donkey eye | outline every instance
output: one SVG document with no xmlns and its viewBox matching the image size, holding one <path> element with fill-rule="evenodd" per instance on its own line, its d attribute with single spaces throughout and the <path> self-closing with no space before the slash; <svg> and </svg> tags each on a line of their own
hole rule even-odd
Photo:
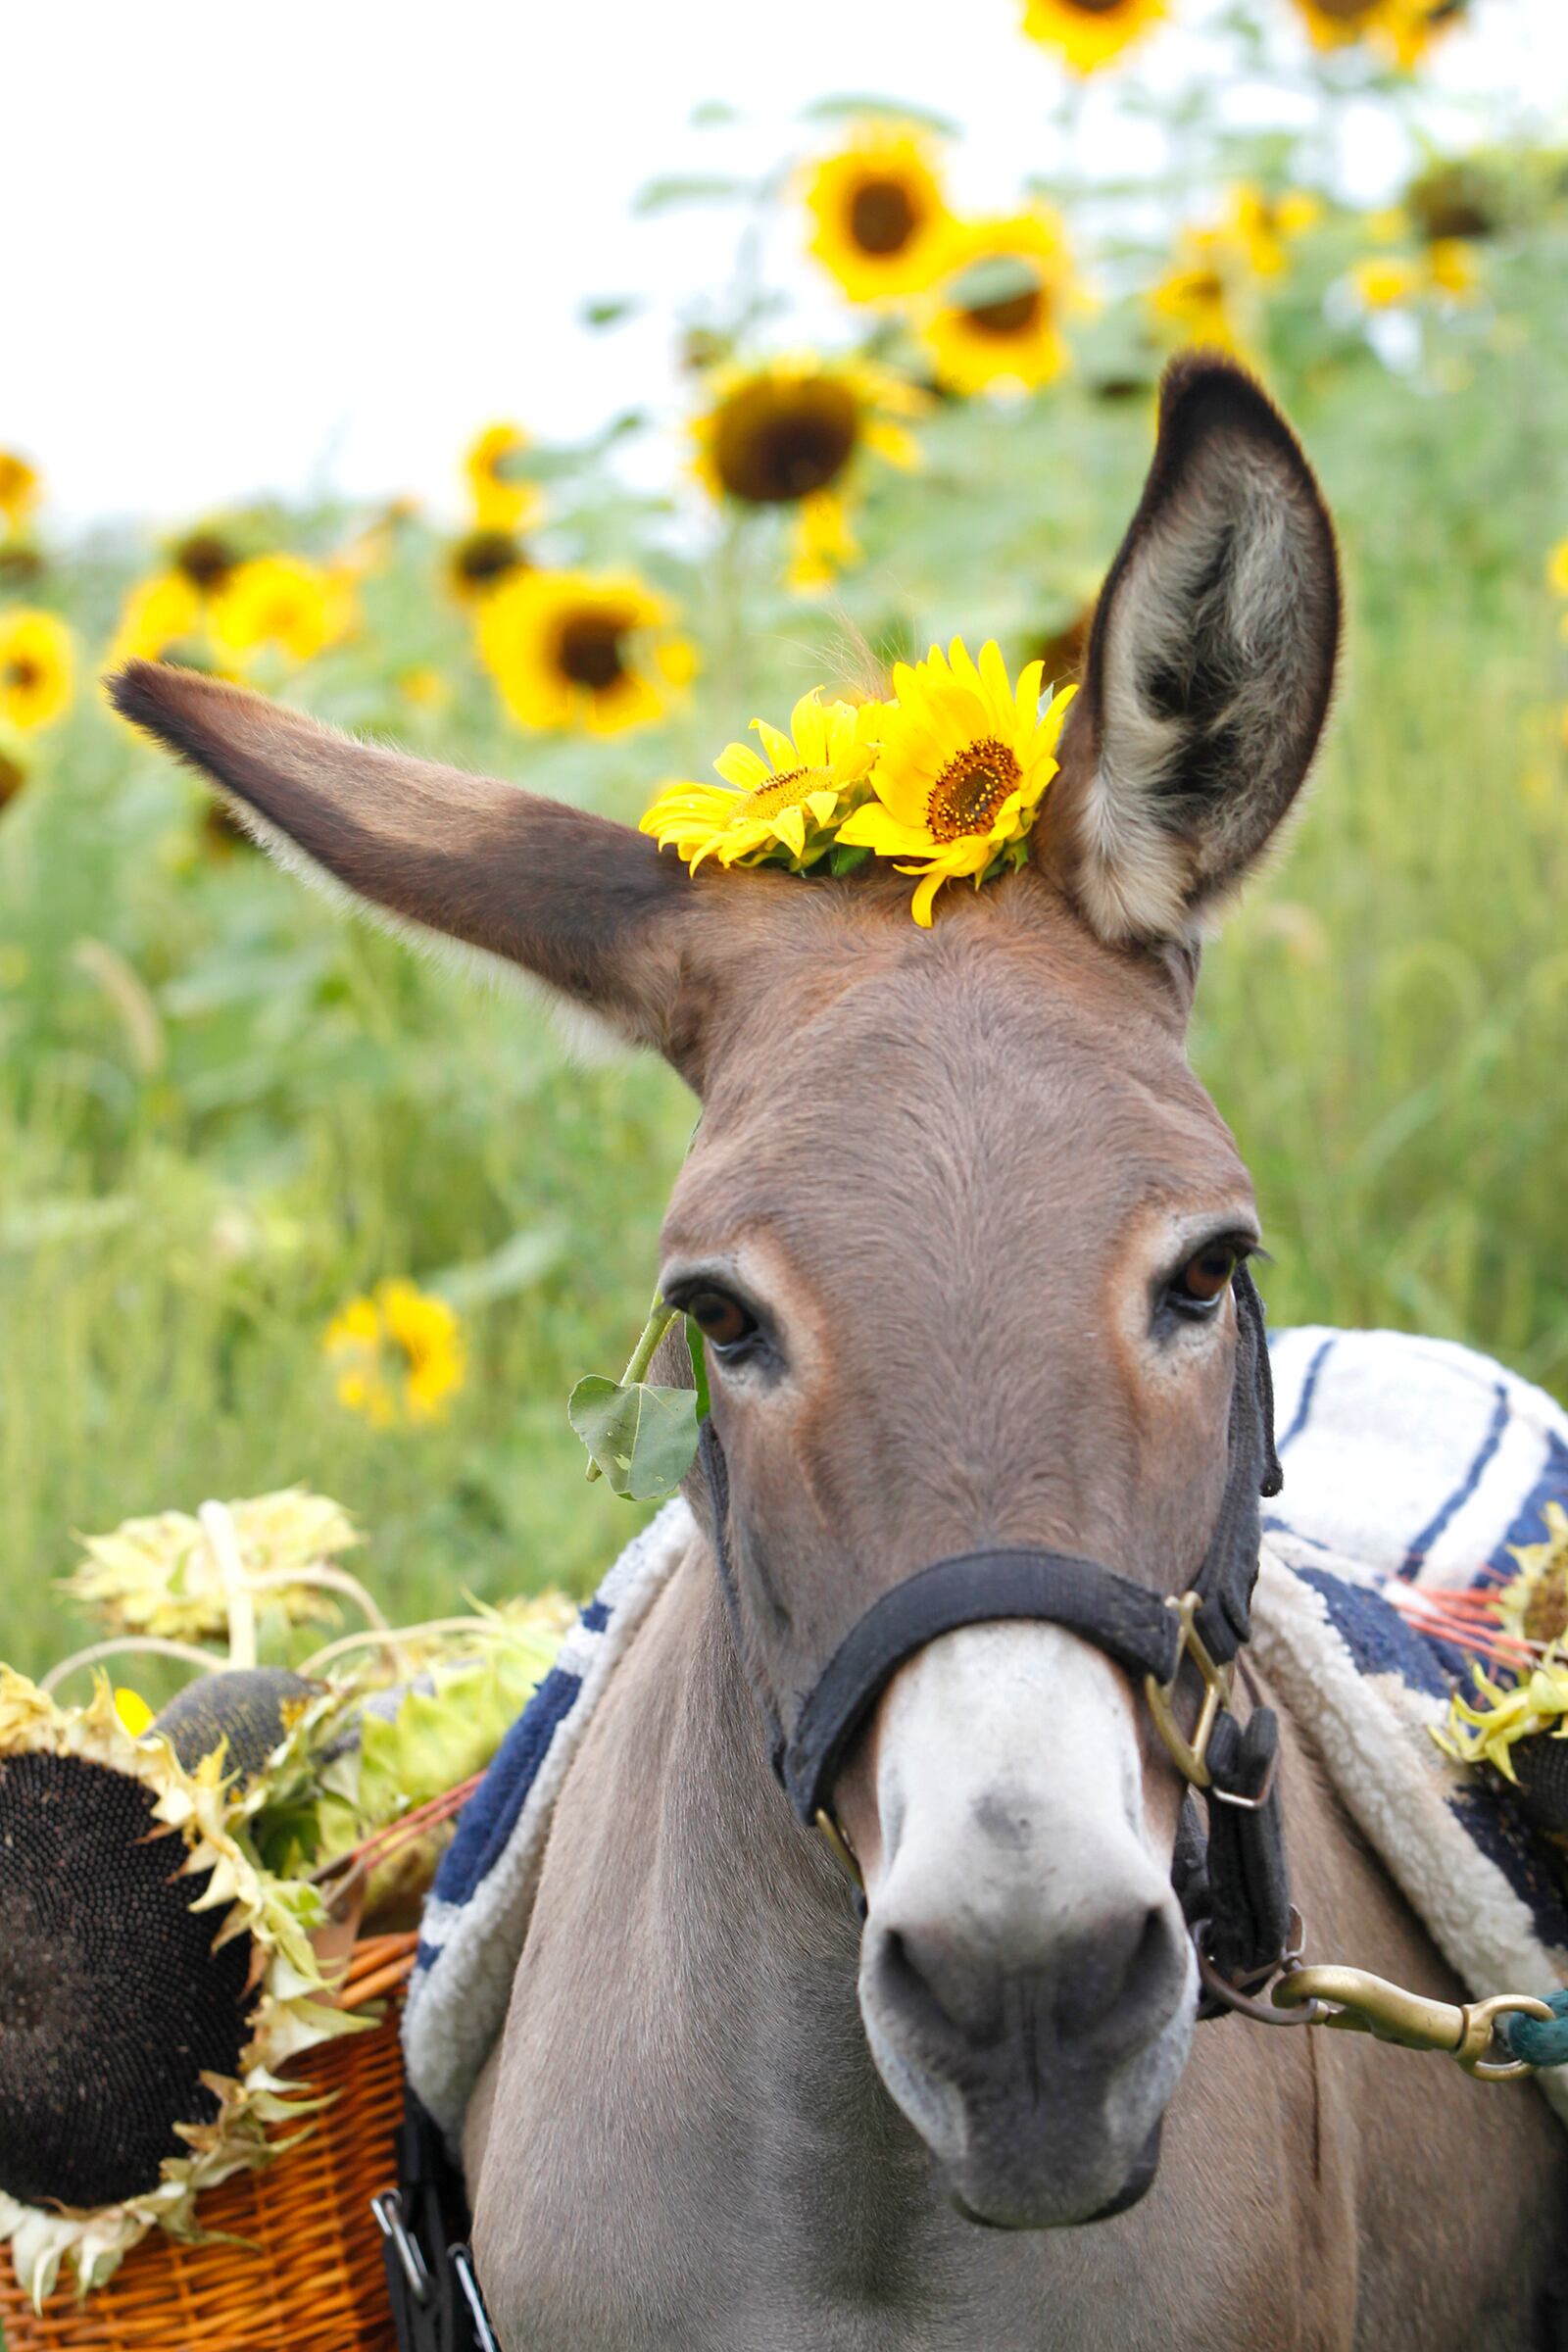
<svg viewBox="0 0 1568 2352">
<path fill-rule="evenodd" d="M 698 1325 L 704 1336 L 715 1348 L 722 1350 L 736 1348 L 756 1333 L 759 1327 L 756 1319 L 741 1302 L 729 1295 L 713 1288 L 695 1292 L 685 1302 L 685 1310 Z"/>
<path fill-rule="evenodd" d="M 1172 1303 L 1185 1312 L 1206 1314 L 1216 1309 L 1230 1285 L 1240 1259 L 1240 1252 L 1228 1244 L 1214 1242 L 1193 1255 L 1176 1277 L 1169 1294 Z"/>
</svg>

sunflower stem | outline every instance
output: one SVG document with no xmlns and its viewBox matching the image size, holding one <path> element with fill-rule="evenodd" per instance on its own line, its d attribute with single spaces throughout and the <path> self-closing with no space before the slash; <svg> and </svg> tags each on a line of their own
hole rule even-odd
<svg viewBox="0 0 1568 2352">
<path fill-rule="evenodd" d="M 167 1656 L 199 1666 L 206 1672 L 218 1671 L 223 1662 L 213 1653 L 193 1644 L 163 1637 L 147 1635 L 124 1635 L 104 1640 L 78 1650 L 57 1663 L 39 1679 L 38 1688 L 48 1694 L 73 1673 L 111 1655 L 129 1652 Z"/>
<path fill-rule="evenodd" d="M 653 1357 L 669 1327 L 676 1320 L 680 1310 L 667 1304 L 661 1294 L 656 1292 L 647 1321 L 621 1378 L 620 1387 L 630 1387 L 642 1381 L 651 1365 Z M 603 1475 L 599 1463 L 590 1456 L 585 1483 L 593 1483 Z"/>
<path fill-rule="evenodd" d="M 210 1499 L 199 1506 L 198 1517 L 221 1577 L 228 1619 L 230 1669 L 247 1670 L 254 1668 L 258 1654 L 254 1598 L 241 1555 L 231 1514 L 225 1504 Z"/>
</svg>

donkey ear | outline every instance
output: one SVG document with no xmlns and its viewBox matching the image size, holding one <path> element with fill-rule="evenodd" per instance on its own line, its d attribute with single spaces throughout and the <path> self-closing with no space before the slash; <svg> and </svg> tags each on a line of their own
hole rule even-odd
<svg viewBox="0 0 1568 2352">
<path fill-rule="evenodd" d="M 1285 816 L 1307 772 L 1329 706 L 1340 633 L 1340 589 L 1332 525 L 1310 469 L 1290 430 L 1253 380 L 1233 366 L 1203 354 L 1172 364 L 1162 382 L 1157 446 L 1142 501 L 1099 600 L 1082 691 L 1063 739 L 1061 777 L 1049 796 L 1052 849 L 1066 884 L 1096 931 L 1112 942 L 1182 939 L 1203 910 L 1247 874 Z"/>
<path fill-rule="evenodd" d="M 661 857 L 652 839 L 602 817 L 483 778 L 354 740 L 251 693 L 175 667 L 134 662 L 108 682 L 119 711 L 220 786 L 251 832 L 285 865 L 356 901 L 392 928 L 436 945 L 454 944 L 526 972 L 625 1038 L 686 1059 L 676 1035 L 682 941 L 702 894 L 678 860 Z"/>
</svg>

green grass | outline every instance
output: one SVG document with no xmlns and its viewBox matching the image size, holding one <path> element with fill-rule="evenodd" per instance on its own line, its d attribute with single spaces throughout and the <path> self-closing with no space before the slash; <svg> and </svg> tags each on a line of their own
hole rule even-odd
<svg viewBox="0 0 1568 2352">
<path fill-rule="evenodd" d="M 617 1369 L 639 1327 L 655 1271 L 658 1221 L 693 1117 L 678 1082 L 652 1064 L 569 1067 L 533 1005 L 484 996 L 341 918 L 244 852 L 218 865 L 194 853 L 200 792 L 84 698 L 0 829 L 0 1653 L 32 1670 L 84 1635 L 48 1589 L 72 1558 L 71 1531 L 304 1479 L 345 1500 L 374 1537 L 367 1572 L 402 1615 L 561 1581 L 580 1588 L 629 1530 L 633 1514 L 585 1481 L 564 1399 L 580 1371 Z M 1344 529 L 1351 615 L 1345 685 L 1311 805 L 1289 850 L 1208 955 L 1195 1038 L 1198 1062 L 1253 1166 L 1275 1260 L 1265 1283 L 1274 1318 L 1393 1324 L 1461 1337 L 1567 1393 L 1568 789 L 1556 716 L 1565 686 L 1542 557 L 1568 528 L 1564 225 L 1551 211 L 1489 256 L 1486 301 L 1437 333 L 1429 365 L 1403 380 L 1324 317 L 1310 278 L 1276 307 L 1270 370 L 1319 465 Z M 319 712 L 633 816 L 660 777 L 701 767 L 757 709 L 776 714 L 836 658 L 846 622 L 883 652 L 951 631 L 998 632 L 1014 659 L 1065 618 L 1111 555 L 1148 461 L 1148 406 L 1096 402 L 1092 350 L 1075 385 L 1015 411 L 938 414 L 920 478 L 883 477 L 862 522 L 867 559 L 832 607 L 785 599 L 767 527 L 688 562 L 662 514 L 587 469 L 556 486 L 554 558 L 638 561 L 680 598 L 706 661 L 695 701 L 669 728 L 602 747 L 530 743 L 506 729 L 439 588 L 434 543 L 413 528 L 390 575 L 369 584 L 364 635 L 276 686 Z M 318 1346 L 332 1309 L 382 1275 L 473 1269 L 511 1246 L 529 1261 L 469 1316 L 470 1375 L 446 1426 L 387 1437 L 334 1405 Z M 129 560 L 112 547 L 61 560 L 38 587 L 101 649 Z M 414 711 L 393 682 L 413 661 L 438 662 L 459 690 L 445 712 Z M 263 518 L 292 544 L 330 545 L 341 515 Z"/>
</svg>

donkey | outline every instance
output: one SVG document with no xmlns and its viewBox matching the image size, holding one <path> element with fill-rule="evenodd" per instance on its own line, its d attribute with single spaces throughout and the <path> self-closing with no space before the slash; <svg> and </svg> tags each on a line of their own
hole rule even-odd
<svg viewBox="0 0 1568 2352">
<path fill-rule="evenodd" d="M 905 880 L 687 870 L 603 818 L 346 739 L 226 684 L 135 664 L 114 686 L 120 710 L 216 781 L 276 853 L 399 927 L 497 957 L 673 1064 L 704 1111 L 663 1226 L 661 1288 L 702 1330 L 727 1481 L 691 1477 L 697 1535 L 611 1684 L 562 1792 L 505 2034 L 472 2101 L 464 2143 L 479 2270 L 501 2344 L 527 2352 L 1511 2352 L 1540 2343 L 1566 2165 L 1544 2101 L 1356 2036 L 1196 2022 L 1195 1951 L 1171 1879 L 1183 1787 L 1129 1674 L 1058 1622 L 973 1622 L 931 1639 L 894 1673 L 838 1768 L 830 1798 L 864 1894 L 795 1817 L 770 1769 L 764 1710 L 789 1713 L 854 1619 L 927 1564 L 990 1545 L 1055 1546 L 1173 1594 L 1204 1554 L 1221 1501 L 1240 1333 L 1234 1276 L 1261 1237 L 1246 1167 L 1183 1053 L 1203 924 L 1264 855 L 1303 783 L 1329 706 L 1340 623 L 1335 541 L 1313 475 L 1287 426 L 1245 373 L 1203 357 L 1167 373 L 1150 479 L 1101 597 L 1081 691 L 1026 867 L 912 924 Z M 1284 1723 L 1291 1861 L 1316 1956 L 1347 1958 L 1446 1998 L 1462 1997 L 1432 1943 L 1324 1788 L 1308 1723 Z M 659 1376 L 690 1377 L 676 1342 Z"/>
</svg>

